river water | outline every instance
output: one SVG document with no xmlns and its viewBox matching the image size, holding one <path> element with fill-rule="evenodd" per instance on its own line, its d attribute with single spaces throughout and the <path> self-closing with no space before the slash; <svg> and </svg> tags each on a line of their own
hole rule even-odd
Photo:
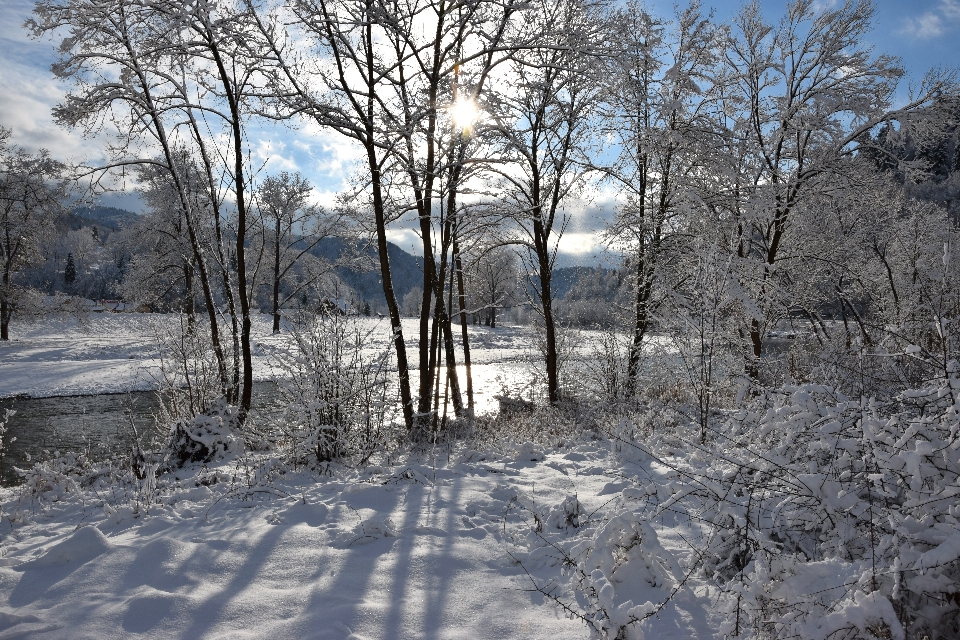
<svg viewBox="0 0 960 640">
<path fill-rule="evenodd" d="M 16 397 L 0 399 L 0 423 L 7 408 L 16 411 L 7 422 L 0 461 L 0 485 L 9 486 L 21 480 L 15 468 L 26 469 L 39 459 L 48 459 L 62 453 L 83 451 L 93 460 L 130 452 L 139 434 L 142 443 L 147 444 L 157 435 L 156 424 L 161 400 L 154 391 L 133 391 L 128 393 L 36 398 Z M 497 411 L 498 405 L 495 396 L 501 393 L 517 393 L 516 381 L 527 377 L 528 368 L 521 361 L 474 365 L 473 372 L 477 414 Z M 254 383 L 252 414 L 269 414 L 279 410 L 281 400 L 277 383 L 273 382 Z M 462 382 L 466 374 L 462 365 L 457 368 Z M 416 390 L 417 377 L 414 371 L 411 382 Z"/>
<path fill-rule="evenodd" d="M 156 433 L 156 417 L 160 407 L 160 399 L 157 393 L 140 391 L 119 394 L 37 398 L 19 397 L 0 399 L 0 422 L 8 408 L 17 412 L 8 419 L 3 440 L 3 449 L 0 461 L 0 484 L 8 486 L 20 480 L 15 468 L 27 469 L 38 459 L 54 457 L 59 453 L 85 451 L 93 460 L 131 451 L 138 433 L 146 445 Z M 263 382 L 254 384 L 253 412 L 273 410 L 279 399 L 276 382 Z"/>
</svg>

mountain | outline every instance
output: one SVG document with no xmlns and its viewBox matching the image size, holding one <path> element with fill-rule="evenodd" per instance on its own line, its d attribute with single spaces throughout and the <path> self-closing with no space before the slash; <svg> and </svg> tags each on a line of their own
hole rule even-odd
<svg viewBox="0 0 960 640">
<path fill-rule="evenodd" d="M 69 219 L 69 225 L 73 230 L 93 226 L 111 231 L 116 231 L 125 226 L 132 224 L 137 218 L 138 214 L 125 210 L 111 207 L 97 206 L 84 206 L 74 208 Z"/>
<path fill-rule="evenodd" d="M 336 237 L 327 237 L 310 251 L 315 255 L 333 261 L 349 257 L 355 266 L 337 268 L 338 275 L 343 283 L 352 288 L 360 299 L 370 302 L 374 308 L 385 312 L 386 304 L 380 275 L 379 260 L 375 244 L 368 241 L 348 242 Z M 398 302 L 415 287 L 422 286 L 423 271 L 418 260 L 395 244 L 388 242 L 388 253 L 395 292 Z"/>
</svg>

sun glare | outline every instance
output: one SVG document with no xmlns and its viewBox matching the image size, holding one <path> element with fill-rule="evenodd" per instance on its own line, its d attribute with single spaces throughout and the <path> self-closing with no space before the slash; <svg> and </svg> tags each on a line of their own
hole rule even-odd
<svg viewBox="0 0 960 640">
<path fill-rule="evenodd" d="M 479 114 L 476 103 L 473 100 L 467 99 L 465 100 L 459 100 L 451 105 L 449 108 L 450 115 L 455 128 L 468 133 L 476 122 Z"/>
</svg>

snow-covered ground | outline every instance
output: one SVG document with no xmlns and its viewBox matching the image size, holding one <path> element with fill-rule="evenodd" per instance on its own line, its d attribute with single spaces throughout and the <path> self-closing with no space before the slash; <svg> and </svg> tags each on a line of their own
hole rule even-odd
<svg viewBox="0 0 960 640">
<path fill-rule="evenodd" d="M 576 495 L 583 509 L 581 527 L 597 526 L 607 514 L 634 499 L 621 464 L 605 444 L 584 439 L 544 452 L 529 445 L 484 452 L 440 450 L 357 471 L 341 469 L 328 478 L 305 472 L 256 469 L 234 463 L 165 482 L 147 505 L 143 495 L 121 495 L 106 485 L 37 501 L 22 489 L 3 489 L 0 572 L 0 638 L 432 638 L 588 638 L 587 626 L 530 588 L 563 581 L 564 566 L 550 552 L 579 533 L 576 527 L 563 528 L 563 502 Z M 715 625 L 706 593 L 685 587 L 661 613 L 642 624 L 648 638 L 710 638 Z M 635 592 L 640 601 L 665 599 L 671 586 L 643 584 Z M 655 464 L 631 471 L 656 478 Z M 546 523 L 542 536 L 536 533 L 534 512 Z M 673 534 L 665 530 L 660 543 L 670 548 Z M 566 588 L 556 592 L 568 602 L 575 602 Z"/>
<path fill-rule="evenodd" d="M 328 477 L 253 455 L 218 466 L 162 476 L 157 486 L 130 487 L 101 477 L 85 484 L 37 467 L 23 486 L 0 490 L 0 640 L 23 637 L 58 638 L 588 638 L 587 625 L 533 588 L 538 586 L 579 612 L 569 565 L 556 552 L 588 537 L 613 516 L 639 506 L 637 487 L 669 472 L 652 461 L 627 468 L 623 459 L 589 434 L 559 441 L 549 449 L 509 442 L 480 452 L 459 447 L 412 454 L 401 452 L 364 469 L 336 468 Z M 160 366 L 157 334 L 176 327 L 176 316 L 96 313 L 84 324 L 61 320 L 16 327 L 10 343 L 0 345 L 0 397 L 23 394 L 37 397 L 153 389 Z M 529 329 L 471 327 L 474 372 L 480 410 L 496 408 L 493 398 L 505 385 L 516 392 L 530 376 L 531 340 Z M 662 611 L 642 624 L 648 638 L 711 638 L 717 625 L 705 587 L 685 583 Z M 273 355 L 289 338 L 271 335 L 267 316 L 254 322 L 256 379 L 282 377 Z M 697 533 L 673 520 L 654 523 L 674 572 L 690 549 L 684 541 Z M 663 602 L 680 583 L 679 574 L 643 581 L 641 571 L 628 591 L 635 605 Z M 363 347 L 374 351 L 387 345 L 386 320 L 359 319 L 370 338 Z M 414 356 L 416 327 L 412 320 L 403 327 Z M 568 526 L 570 504 L 580 504 L 576 526 Z M 617 605 L 627 597 L 619 590 Z"/>
</svg>

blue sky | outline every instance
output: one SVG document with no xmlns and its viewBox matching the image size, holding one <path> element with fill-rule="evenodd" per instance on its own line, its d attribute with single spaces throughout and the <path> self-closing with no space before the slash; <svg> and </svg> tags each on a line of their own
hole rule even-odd
<svg viewBox="0 0 960 640">
<path fill-rule="evenodd" d="M 0 5 L 0 125 L 13 129 L 13 142 L 32 150 L 47 147 L 55 156 L 77 160 L 98 157 L 98 141 L 84 139 L 53 124 L 49 109 L 62 97 L 63 89 L 49 74 L 49 65 L 55 58 L 55 41 L 32 41 L 20 26 L 29 17 L 33 4 L 30 0 L 1 0 Z M 877 0 L 875 27 L 869 38 L 876 51 L 900 56 L 912 80 L 919 80 L 928 69 L 937 66 L 960 66 L 960 0 L 922 0 L 911 2 Z M 349 145 L 331 134 L 323 135 L 278 126 L 259 130 L 253 141 L 255 157 L 269 161 L 268 171 L 297 169 L 312 180 L 323 200 L 330 200 L 343 187 L 346 171 L 354 154 Z M 703 6 L 714 7 L 719 20 L 729 19 L 741 6 L 740 2 L 705 2 Z M 647 0 L 653 12 L 666 16 L 672 14 L 673 0 Z M 105 204 L 137 209 L 135 198 L 116 195 L 104 199 Z M 782 14 L 785 1 L 761 3 L 765 12 L 771 20 Z M 586 236 L 596 225 L 587 212 L 573 228 Z M 826 4 L 837 4 L 828 0 L 821 0 Z"/>
</svg>

